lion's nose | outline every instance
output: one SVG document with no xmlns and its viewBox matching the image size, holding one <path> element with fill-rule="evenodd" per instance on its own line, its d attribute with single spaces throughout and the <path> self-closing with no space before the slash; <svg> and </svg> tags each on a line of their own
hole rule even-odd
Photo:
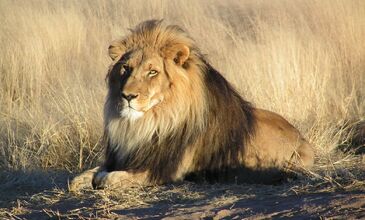
<svg viewBox="0 0 365 220">
<path fill-rule="evenodd" d="M 131 101 L 133 99 L 138 97 L 138 94 L 129 94 L 127 95 L 123 93 L 122 95 L 124 99 L 125 98 L 128 102 Z"/>
</svg>

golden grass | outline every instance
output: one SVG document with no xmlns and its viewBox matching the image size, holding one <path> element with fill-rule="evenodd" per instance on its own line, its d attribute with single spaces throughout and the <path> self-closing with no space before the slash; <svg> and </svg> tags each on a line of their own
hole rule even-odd
<svg viewBox="0 0 365 220">
<path fill-rule="evenodd" d="M 330 166 L 344 159 L 346 155 L 334 157 L 331 151 L 347 138 L 343 125 L 365 119 L 365 2 L 360 0 L 318 0 L 296 1 L 284 0 L 262 1 L 252 0 L 238 1 L 142 1 L 55 1 L 1 0 L 0 8 L 0 169 L 21 170 L 60 168 L 74 171 L 94 166 L 102 155 L 102 149 L 99 142 L 102 134 L 102 109 L 106 88 L 104 79 L 109 61 L 107 50 L 110 42 L 128 32 L 129 28 L 146 19 L 156 18 L 185 27 L 196 40 L 213 65 L 219 69 L 236 87 L 246 99 L 252 101 L 256 106 L 272 110 L 283 115 L 298 127 L 309 140 L 315 144 L 320 166 Z"/>
</svg>

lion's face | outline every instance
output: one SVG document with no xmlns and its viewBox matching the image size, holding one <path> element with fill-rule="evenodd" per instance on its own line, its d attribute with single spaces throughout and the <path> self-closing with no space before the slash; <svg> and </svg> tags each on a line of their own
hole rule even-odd
<svg viewBox="0 0 365 220">
<path fill-rule="evenodd" d="M 153 112 L 158 105 L 163 102 L 168 91 L 170 88 L 171 83 L 164 67 L 164 60 L 158 53 L 142 49 L 129 54 L 128 59 L 123 63 L 121 71 L 122 78 L 121 95 L 122 99 L 120 100 L 122 105 L 121 116 L 130 119 L 136 119 L 141 117 L 148 112 Z"/>
<path fill-rule="evenodd" d="M 118 76 L 111 76 L 117 83 L 111 84 L 111 90 L 114 90 L 119 98 L 120 117 L 134 120 L 147 115 L 145 114 L 157 115 L 159 109 L 163 109 L 170 104 L 173 97 L 176 99 L 178 85 L 189 84 L 185 63 L 189 57 L 190 53 L 189 47 L 180 43 L 169 44 L 168 46 L 157 47 L 153 43 L 149 44 L 137 44 L 133 38 L 127 38 L 127 40 L 117 41 L 113 42 L 109 48 L 109 55 L 116 62 L 111 66 L 120 65 L 120 71 Z M 120 91 L 115 91 L 117 87 Z M 144 41 L 139 39 L 140 43 Z M 182 90 L 187 88 L 179 88 Z M 182 96 L 187 94 L 179 94 Z"/>
</svg>

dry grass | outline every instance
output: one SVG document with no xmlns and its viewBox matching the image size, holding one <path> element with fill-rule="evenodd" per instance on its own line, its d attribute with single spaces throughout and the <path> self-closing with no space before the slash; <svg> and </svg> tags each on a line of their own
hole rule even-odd
<svg viewBox="0 0 365 220">
<path fill-rule="evenodd" d="M 356 172 L 356 166 L 360 166 L 359 158 L 349 154 L 333 153 L 335 148 L 347 140 L 346 125 L 365 119 L 365 2 L 360 0 L 317 0 L 295 1 L 286 0 L 260 1 L 255 0 L 205 1 L 123 1 L 55 1 L 1 0 L 0 6 L 0 169 L 28 171 L 43 169 L 47 170 L 55 168 L 74 172 L 93 166 L 98 163 L 102 155 L 100 140 L 102 133 L 102 109 L 106 88 L 104 79 L 109 61 L 107 50 L 110 41 L 124 35 L 129 28 L 146 19 L 164 18 L 167 23 L 178 24 L 186 28 L 196 40 L 213 65 L 219 69 L 236 87 L 246 99 L 252 101 L 256 106 L 272 110 L 285 116 L 316 146 L 317 166 L 311 176 L 330 182 L 336 187 L 345 187 L 341 181 L 346 178 L 347 187 L 362 179 Z"/>
</svg>

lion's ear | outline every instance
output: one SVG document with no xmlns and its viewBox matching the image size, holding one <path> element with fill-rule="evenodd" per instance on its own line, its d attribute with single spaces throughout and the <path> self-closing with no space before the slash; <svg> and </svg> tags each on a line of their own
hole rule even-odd
<svg viewBox="0 0 365 220">
<path fill-rule="evenodd" d="M 124 54 L 125 50 L 125 47 L 122 41 L 118 40 L 112 42 L 108 49 L 109 56 L 110 56 L 112 60 L 114 60 L 119 57 L 123 54 Z"/>
<path fill-rule="evenodd" d="M 178 65 L 183 65 L 189 57 L 190 53 L 190 51 L 189 47 L 183 44 L 176 44 L 167 48 L 163 51 L 165 55 L 166 58 L 170 58 L 171 59 Z"/>
</svg>

